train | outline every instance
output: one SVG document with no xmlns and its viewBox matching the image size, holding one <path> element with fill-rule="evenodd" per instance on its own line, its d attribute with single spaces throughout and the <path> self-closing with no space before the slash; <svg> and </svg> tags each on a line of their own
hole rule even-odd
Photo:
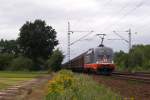
<svg viewBox="0 0 150 100">
<path fill-rule="evenodd" d="M 113 50 L 112 48 L 104 46 L 103 44 L 99 45 L 98 47 L 92 48 L 76 57 L 71 60 L 70 61 L 63 64 L 62 63 L 62 68 L 69 69 L 73 71 L 88 72 L 94 72 L 100 74 L 109 75 L 115 70 L 116 66 L 113 61 L 113 54 L 114 56 Z"/>
</svg>

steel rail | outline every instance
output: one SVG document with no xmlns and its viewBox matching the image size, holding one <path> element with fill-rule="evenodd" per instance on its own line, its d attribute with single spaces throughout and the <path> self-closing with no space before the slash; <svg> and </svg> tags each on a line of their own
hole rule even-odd
<svg viewBox="0 0 150 100">
<path fill-rule="evenodd" d="M 123 79 L 130 80 L 140 81 L 146 83 L 150 83 L 150 73 L 140 72 L 131 73 L 127 72 L 113 72 L 112 75 L 112 77 Z"/>
</svg>

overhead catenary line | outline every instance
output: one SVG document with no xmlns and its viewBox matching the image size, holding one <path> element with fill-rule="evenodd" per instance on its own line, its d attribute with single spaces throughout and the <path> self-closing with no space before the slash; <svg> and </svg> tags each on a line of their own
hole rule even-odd
<svg viewBox="0 0 150 100">
<path fill-rule="evenodd" d="M 126 13 L 123 16 L 119 18 L 120 20 L 125 20 L 123 18 L 127 16 L 140 7 L 144 4 L 145 1 L 142 0 L 142 2 L 138 3 L 135 7 L 128 12 Z M 80 38 L 77 40 L 71 43 L 72 44 L 76 43 L 77 41 L 80 41 L 82 39 L 82 36 L 81 39 Z M 119 12 L 122 12 L 127 6 L 122 7 L 121 10 L 119 10 Z M 104 30 L 107 29 L 111 26 L 112 27 L 113 25 L 112 24 L 107 27 L 104 28 Z M 88 35 L 85 37 L 90 36 Z M 111 0 L 110 0 L 111 1 Z M 114 23 L 113 23 L 114 24 Z M 115 24 L 116 24 L 116 23 Z M 118 25 L 118 24 L 117 24 Z M 116 26 L 116 25 L 115 25 Z"/>
<path fill-rule="evenodd" d="M 120 35 L 115 31 L 113 31 L 116 35 L 126 42 L 128 43 L 129 41 L 124 38 L 124 37 Z"/>
<path fill-rule="evenodd" d="M 122 15 L 119 19 L 120 20 L 125 20 L 122 18 L 126 17 L 134 11 L 141 7 L 146 1 L 147 0 L 141 0 L 136 6 L 126 13 Z M 106 30 L 112 28 L 110 27 L 119 26 L 118 23 L 113 23 L 111 24 L 110 24 L 103 29 L 102 32 Z M 127 9 L 127 5 L 129 4 L 127 4 L 121 8 L 117 13 L 117 14 L 122 12 L 126 7 Z M 108 21 L 108 20 L 107 19 L 107 21 Z M 113 26 L 113 24 L 114 24 L 114 25 Z"/>
<path fill-rule="evenodd" d="M 104 4 L 105 7 L 108 6 L 112 2 L 112 0 L 108 0 L 108 1 L 106 1 L 106 3 Z M 75 43 L 79 41 L 84 38 L 84 36 L 83 37 L 81 37 L 81 39 L 79 39 L 71 43 L 70 45 L 73 45 Z M 72 34 L 73 32 L 87 32 L 87 31 L 70 31 Z M 85 35 L 85 37 L 89 36 L 91 34 L 91 32 Z M 124 7 L 122 9 L 126 8 Z M 89 31 L 88 31 L 89 32 Z M 101 32 L 100 33 L 101 33 Z"/>
<path fill-rule="evenodd" d="M 68 22 L 68 34 L 67 32 L 68 38 L 68 48 L 67 46 L 68 54 L 68 63 L 69 61 L 68 67 L 72 66 L 71 65 L 70 58 L 71 58 L 70 47 L 72 44 L 70 42 L 70 37 L 71 33 L 78 32 L 94 32 L 92 31 L 77 31 L 79 30 L 75 31 L 77 30 L 72 31 L 70 28 L 70 22 Z M 85 37 L 81 37 L 80 39 L 86 37 L 84 36 Z M 89 35 L 90 34 L 86 34 L 86 36 Z M 77 41 L 76 40 L 76 42 L 77 42 Z M 74 43 L 75 43 L 75 42 L 74 41 Z"/>
<path fill-rule="evenodd" d="M 121 8 L 120 10 L 116 12 L 116 14 L 120 14 L 124 9 L 128 7 L 128 3 L 126 4 L 122 7 Z M 106 29 L 111 25 L 107 25 L 102 31 L 106 31 L 104 30 Z M 107 19 L 107 21 L 105 23 L 109 22 L 109 19 Z"/>
<path fill-rule="evenodd" d="M 121 16 L 119 19 L 120 20 L 125 20 L 123 18 L 127 16 L 137 9 L 141 7 L 146 1 L 147 0 L 141 0 L 140 3 L 139 3 L 133 8 L 129 11 Z M 108 29 L 109 29 L 115 25 L 113 25 L 114 23 L 107 25 L 102 31 L 102 32 Z M 116 14 L 120 14 L 124 9 L 128 7 L 128 4 L 127 4 L 121 8 Z M 108 19 L 106 23 L 110 20 Z M 115 24 L 116 26 L 116 23 Z"/>
<path fill-rule="evenodd" d="M 121 8 L 120 10 L 116 12 L 116 14 L 120 14 L 124 9 L 128 7 L 128 3 L 126 4 L 122 7 Z M 107 25 L 108 26 L 104 27 L 100 33 L 101 33 L 108 29 L 108 27 L 112 26 L 111 25 Z M 105 24 L 106 23 L 108 23 L 110 19 L 108 18 L 107 17 L 106 21 L 102 26 L 106 25 Z M 111 1 L 112 1 L 113 0 L 111 0 Z M 105 5 L 105 7 L 106 7 L 106 6 Z M 93 36 L 92 35 L 92 37 L 93 37 Z"/>
<path fill-rule="evenodd" d="M 141 2 L 139 3 L 133 8 L 118 19 L 121 21 L 125 20 L 125 16 L 126 17 L 135 11 L 143 5 L 146 1 L 147 0 L 141 0 Z M 109 25 L 109 27 L 106 27 L 106 29 L 111 28 L 115 26 L 120 26 L 118 25 L 120 24 L 116 23 L 113 25 Z"/>
<path fill-rule="evenodd" d="M 76 43 L 76 42 L 80 41 L 90 35 L 91 35 L 92 32 L 95 32 L 93 31 L 89 31 L 91 32 L 87 31 L 90 32 L 86 34 L 78 39 L 71 43 L 69 44 L 72 45 Z"/>
<path fill-rule="evenodd" d="M 113 31 L 115 34 L 127 43 L 128 43 L 128 48 L 129 46 L 128 50 L 129 52 L 132 47 L 132 39 L 131 34 L 132 36 L 131 31 L 131 29 L 128 30 L 123 32 L 127 32 L 128 34 L 128 40 L 124 38 L 124 37 L 120 35 L 115 31 Z"/>
</svg>

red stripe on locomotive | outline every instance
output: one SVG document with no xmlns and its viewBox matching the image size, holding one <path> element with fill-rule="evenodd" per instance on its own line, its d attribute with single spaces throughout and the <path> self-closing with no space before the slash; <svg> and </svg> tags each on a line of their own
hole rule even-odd
<svg viewBox="0 0 150 100">
<path fill-rule="evenodd" d="M 86 69 L 90 68 L 88 69 L 94 69 L 95 70 L 103 68 L 108 68 L 114 70 L 115 69 L 115 65 L 113 64 L 84 64 L 84 68 Z"/>
</svg>

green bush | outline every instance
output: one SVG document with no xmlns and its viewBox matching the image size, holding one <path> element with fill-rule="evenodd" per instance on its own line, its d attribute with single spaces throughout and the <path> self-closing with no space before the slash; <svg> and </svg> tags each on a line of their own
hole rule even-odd
<svg viewBox="0 0 150 100">
<path fill-rule="evenodd" d="M 9 69 L 9 65 L 12 60 L 13 58 L 14 60 L 14 55 L 13 54 L 5 53 L 0 53 L 0 70 L 4 70 Z"/>
<path fill-rule="evenodd" d="M 48 69 L 53 71 L 57 71 L 61 69 L 61 64 L 63 60 L 64 57 L 61 51 L 57 49 L 57 51 L 56 49 L 48 60 L 47 59 L 46 65 Z"/>
<path fill-rule="evenodd" d="M 33 61 L 30 59 L 25 57 L 19 56 L 21 57 L 18 57 L 12 60 L 12 62 L 10 64 L 10 70 L 17 70 L 15 71 L 21 70 L 25 70 L 23 71 L 27 70 L 30 70 L 33 66 Z"/>
<path fill-rule="evenodd" d="M 114 61 L 117 66 L 117 70 L 120 70 L 125 71 L 123 70 L 132 71 L 149 71 L 150 69 L 150 55 L 149 53 L 150 49 L 150 45 L 133 45 L 131 51 L 130 49 L 129 53 L 126 53 L 122 51 L 118 52 L 116 52 L 114 57 Z"/>
<path fill-rule="evenodd" d="M 75 74 L 70 71 L 64 70 L 62 70 L 56 74 L 48 83 L 48 85 L 46 89 L 46 95 L 45 99 L 48 100 L 117 100 L 115 99 L 121 100 L 121 97 L 118 95 L 112 92 L 112 91 L 101 84 L 96 83 L 91 77 L 84 75 Z"/>
<path fill-rule="evenodd" d="M 46 62 L 43 58 L 37 57 L 39 58 L 33 59 L 34 64 L 32 68 L 30 70 L 34 71 L 45 70 L 46 70 L 45 66 L 45 62 Z"/>
</svg>

